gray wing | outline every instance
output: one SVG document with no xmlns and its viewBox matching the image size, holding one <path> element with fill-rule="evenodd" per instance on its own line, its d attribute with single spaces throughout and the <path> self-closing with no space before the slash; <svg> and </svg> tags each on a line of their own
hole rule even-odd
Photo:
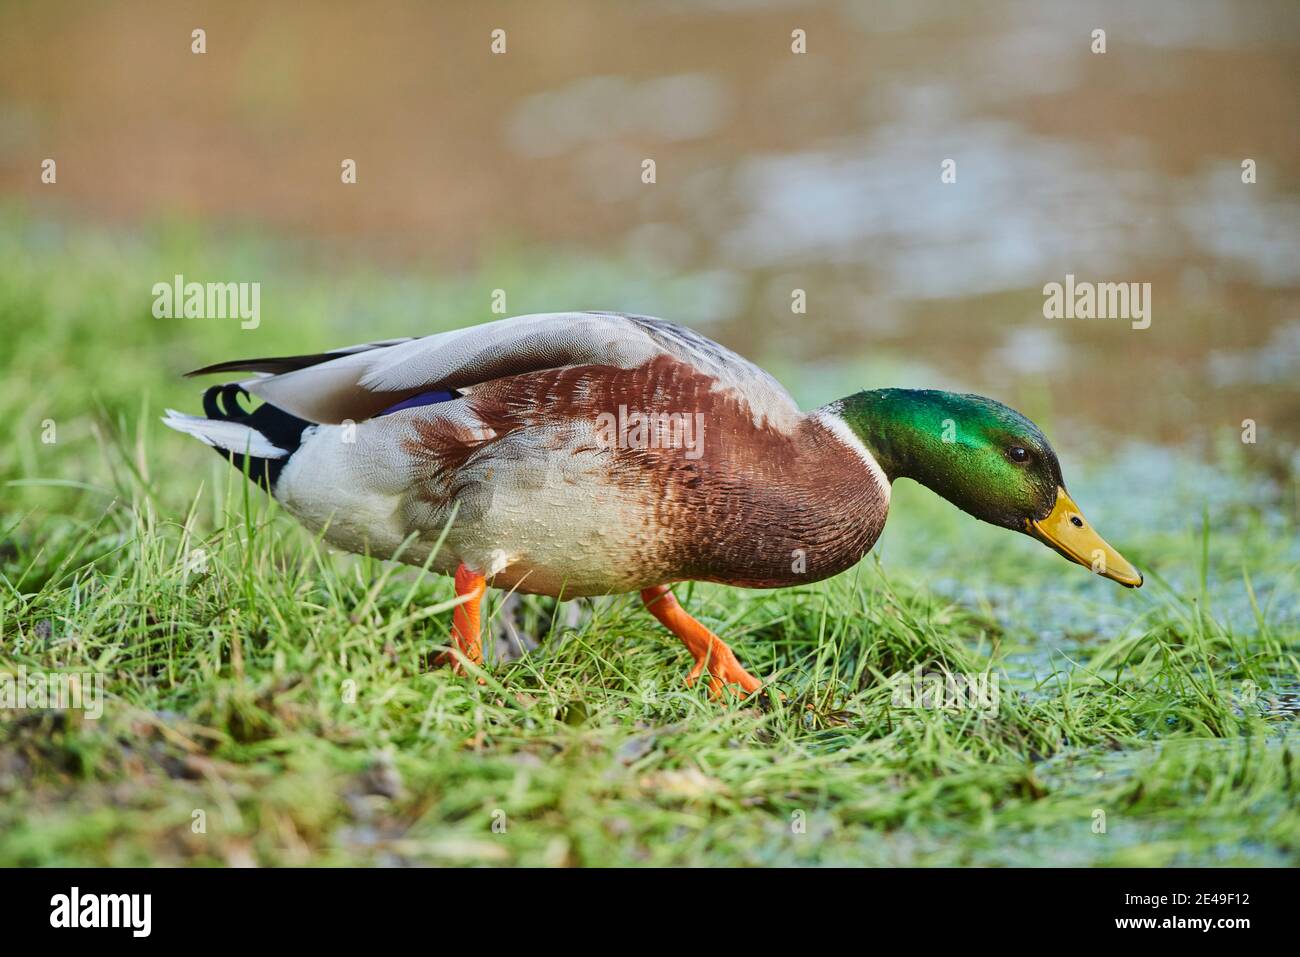
<svg viewBox="0 0 1300 957">
<path fill-rule="evenodd" d="M 786 425 L 801 414 L 788 392 L 770 375 L 729 350 L 690 329 L 659 319 L 614 313 L 581 313 L 529 314 L 415 339 L 343 349 L 314 364 L 242 382 L 251 393 L 296 415 L 317 422 L 360 421 L 409 396 L 432 390 L 469 389 L 482 382 L 544 369 L 594 364 L 633 368 L 665 353 L 714 378 L 719 389 L 735 391 L 747 401 L 757 416 L 765 416 L 774 424 Z M 225 363 L 209 369 L 267 371 L 274 360 L 251 360 L 249 364 Z"/>
</svg>

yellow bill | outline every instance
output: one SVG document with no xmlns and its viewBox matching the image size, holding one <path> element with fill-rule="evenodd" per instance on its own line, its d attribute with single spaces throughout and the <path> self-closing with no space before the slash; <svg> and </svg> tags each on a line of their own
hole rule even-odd
<svg viewBox="0 0 1300 957">
<path fill-rule="evenodd" d="M 1043 520 L 1026 520 L 1027 532 L 1067 558 L 1128 587 L 1140 587 L 1144 581 L 1141 573 L 1092 529 L 1063 487 L 1058 487 L 1057 499 L 1051 512 Z"/>
</svg>

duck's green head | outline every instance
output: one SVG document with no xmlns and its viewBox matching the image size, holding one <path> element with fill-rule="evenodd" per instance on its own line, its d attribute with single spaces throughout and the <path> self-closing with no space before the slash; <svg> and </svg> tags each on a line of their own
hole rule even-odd
<svg viewBox="0 0 1300 957">
<path fill-rule="evenodd" d="M 1056 454 L 1046 437 L 1031 421 L 1013 409 L 985 397 L 930 390 L 883 389 L 857 393 L 838 404 L 838 413 L 870 450 L 890 480 L 905 477 L 917 481 L 981 520 L 1033 536 L 1069 559 L 1131 588 L 1142 585 L 1142 575 L 1090 527 L 1067 492 Z"/>
</svg>

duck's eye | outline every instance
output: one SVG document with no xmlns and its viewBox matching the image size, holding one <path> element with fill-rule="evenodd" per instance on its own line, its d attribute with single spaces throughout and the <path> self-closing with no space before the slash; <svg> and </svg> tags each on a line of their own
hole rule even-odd
<svg viewBox="0 0 1300 957">
<path fill-rule="evenodd" d="M 1008 451 L 1008 455 L 1014 462 L 1021 463 L 1028 461 L 1029 457 L 1029 453 L 1024 447 L 1011 447 Z"/>
</svg>

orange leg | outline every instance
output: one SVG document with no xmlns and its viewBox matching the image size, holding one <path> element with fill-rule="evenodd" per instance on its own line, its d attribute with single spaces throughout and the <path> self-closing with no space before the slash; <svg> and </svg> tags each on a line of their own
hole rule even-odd
<svg viewBox="0 0 1300 957">
<path fill-rule="evenodd" d="M 668 585 L 659 585 L 641 590 L 641 597 L 648 610 L 668 629 L 682 641 L 695 660 L 695 664 L 687 678 L 687 685 L 693 685 L 707 666 L 710 676 L 710 689 L 713 697 L 717 697 L 725 684 L 738 684 L 746 695 L 759 689 L 762 684 L 742 667 L 732 651 L 725 643 L 685 611 L 672 594 Z"/>
<path fill-rule="evenodd" d="M 451 632 L 451 641 L 467 659 L 477 665 L 483 663 L 480 639 L 480 602 L 486 590 L 485 577 L 470 570 L 465 564 L 460 563 L 455 574 L 455 588 L 458 597 L 470 596 L 453 610 L 453 626 Z M 462 674 L 464 669 L 461 663 L 448 651 L 435 658 L 435 666 L 451 662 L 454 674 Z"/>
</svg>

